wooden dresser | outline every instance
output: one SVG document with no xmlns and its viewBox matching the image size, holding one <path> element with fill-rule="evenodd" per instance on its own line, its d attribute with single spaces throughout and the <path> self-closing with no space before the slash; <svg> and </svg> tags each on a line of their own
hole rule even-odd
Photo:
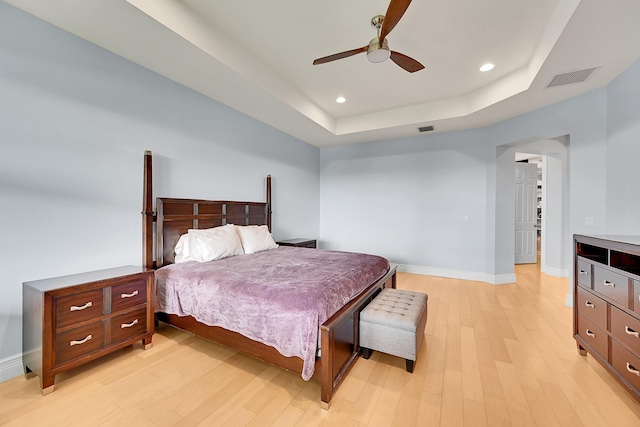
<svg viewBox="0 0 640 427">
<path fill-rule="evenodd" d="M 155 288 L 153 271 L 147 271 L 141 267 L 125 266 L 116 268 L 23 283 L 23 363 L 27 379 L 37 375 L 40 380 L 43 395 L 53 391 L 55 375 L 141 340 L 145 349 L 150 348 L 152 344 Z"/>
<path fill-rule="evenodd" d="M 574 334 L 580 353 L 585 356 L 587 351 L 621 382 L 640 402 L 640 236 L 590 236 L 574 235 L 575 261 L 574 280 Z"/>
</svg>

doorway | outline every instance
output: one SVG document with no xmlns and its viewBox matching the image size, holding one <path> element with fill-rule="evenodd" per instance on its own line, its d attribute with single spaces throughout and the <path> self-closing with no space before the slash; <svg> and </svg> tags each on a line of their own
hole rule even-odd
<svg viewBox="0 0 640 427">
<path fill-rule="evenodd" d="M 514 164 L 517 152 L 540 156 L 542 162 L 540 194 L 541 200 L 540 235 L 540 272 L 557 277 L 568 277 L 571 257 L 571 238 L 568 225 L 569 166 L 569 134 L 557 138 L 522 141 L 498 147 L 497 153 L 496 174 L 501 177 L 512 176 L 511 181 L 500 179 L 496 180 L 496 243 L 504 245 L 508 244 L 511 248 L 511 269 L 515 262 L 515 193 Z M 497 254 L 495 263 L 505 270 L 509 267 L 507 258 L 501 259 Z"/>
</svg>

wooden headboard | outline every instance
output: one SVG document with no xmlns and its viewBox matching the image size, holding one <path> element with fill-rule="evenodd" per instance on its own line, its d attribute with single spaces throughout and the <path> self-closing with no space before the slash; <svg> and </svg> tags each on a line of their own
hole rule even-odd
<svg viewBox="0 0 640 427">
<path fill-rule="evenodd" d="M 156 198 L 156 213 L 153 212 L 152 198 L 152 154 L 148 149 L 145 153 L 144 167 L 143 212 L 143 266 L 147 268 L 157 268 L 174 262 L 174 248 L 178 241 L 179 237 L 190 229 L 200 229 L 221 226 L 226 224 L 245 225 L 267 225 L 271 231 L 271 178 L 268 174 L 266 181 L 266 202 L 223 201 L 194 199 L 162 198 Z M 153 255 L 154 241 L 155 243 L 155 261 Z M 153 226 L 156 222 L 155 233 Z"/>
</svg>

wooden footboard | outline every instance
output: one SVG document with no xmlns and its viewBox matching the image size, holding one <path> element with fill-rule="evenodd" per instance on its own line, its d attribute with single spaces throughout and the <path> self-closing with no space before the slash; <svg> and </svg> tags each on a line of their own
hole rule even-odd
<svg viewBox="0 0 640 427">
<path fill-rule="evenodd" d="M 321 356 L 316 364 L 315 378 L 319 375 L 318 380 L 321 384 L 321 406 L 327 410 L 334 393 L 356 361 L 360 353 L 359 338 L 359 315 L 366 305 L 385 287 L 396 288 L 396 268 L 392 267 L 383 277 L 364 291 L 356 298 L 346 305 L 323 324 L 320 329 L 321 335 Z"/>
<path fill-rule="evenodd" d="M 369 287 L 325 322 L 320 328 L 321 338 L 321 355 L 316 360 L 316 368 L 312 379 L 321 383 L 321 407 L 328 409 L 331 398 L 357 359 L 360 353 L 360 348 L 358 344 L 358 330 L 359 314 L 366 305 L 385 287 L 396 287 L 396 270 L 394 266 L 380 279 Z M 156 313 L 156 319 L 209 340 L 298 374 L 302 374 L 303 360 L 297 357 L 286 357 L 282 355 L 274 348 L 250 339 L 238 333 L 221 328 L 208 326 L 199 322 L 190 316 L 183 317 L 162 313 Z"/>
</svg>

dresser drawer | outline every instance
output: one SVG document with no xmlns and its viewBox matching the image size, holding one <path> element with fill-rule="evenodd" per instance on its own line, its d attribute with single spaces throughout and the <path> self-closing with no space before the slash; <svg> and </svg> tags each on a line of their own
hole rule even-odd
<svg viewBox="0 0 640 427">
<path fill-rule="evenodd" d="M 598 266 L 594 266 L 594 285 L 593 289 L 597 292 L 614 301 L 628 308 L 629 284 L 629 278 L 623 275 L 607 269 Z"/>
<path fill-rule="evenodd" d="M 606 333 L 583 315 L 578 314 L 578 335 L 588 343 L 597 353 L 606 358 L 608 353 L 608 337 Z"/>
<path fill-rule="evenodd" d="M 632 316 L 631 316 L 617 308 L 612 306 L 611 309 L 611 336 L 635 353 L 640 355 L 640 320 Z"/>
<path fill-rule="evenodd" d="M 147 330 L 147 312 L 146 308 L 142 308 L 142 309 L 116 316 L 111 319 L 111 343 L 116 343 L 146 332 Z"/>
<path fill-rule="evenodd" d="M 637 389 L 640 389 L 640 358 L 630 352 L 620 344 L 614 340 L 612 340 L 612 365 L 616 371 L 617 371 L 630 383 Z"/>
<path fill-rule="evenodd" d="M 577 270 L 577 280 L 580 285 L 588 288 L 592 288 L 592 264 L 586 261 L 578 259 L 577 264 L 578 269 Z"/>
<path fill-rule="evenodd" d="M 138 280 L 111 287 L 111 312 L 114 313 L 137 305 L 146 303 L 147 301 L 146 280 Z"/>
<path fill-rule="evenodd" d="M 93 351 L 98 350 L 103 347 L 104 331 L 104 326 L 102 321 L 98 321 L 60 333 L 56 335 L 56 364 L 60 364 L 64 362 L 89 353 Z"/>
<path fill-rule="evenodd" d="M 56 324 L 57 328 L 61 328 L 67 326 L 92 319 L 103 315 L 103 289 L 96 289 L 88 291 L 60 297 L 55 299 L 56 309 Z"/>
<path fill-rule="evenodd" d="M 597 326 L 603 330 L 607 330 L 607 303 L 603 300 L 590 292 L 578 286 L 577 291 L 577 308 L 578 312 L 590 320 Z"/>
</svg>

